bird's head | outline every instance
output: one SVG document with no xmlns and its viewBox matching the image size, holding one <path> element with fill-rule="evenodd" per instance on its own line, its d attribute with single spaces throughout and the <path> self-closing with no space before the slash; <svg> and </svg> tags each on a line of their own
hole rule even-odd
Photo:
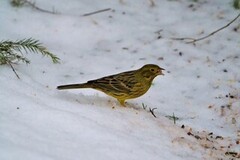
<svg viewBox="0 0 240 160">
<path fill-rule="evenodd" d="M 161 72 L 164 70 L 166 70 L 162 68 L 157 65 L 153 64 L 148 64 L 146 65 L 145 65 L 141 68 L 139 70 L 140 73 L 144 78 L 145 79 L 148 81 L 152 81 L 156 76 L 161 75 L 165 75 Z"/>
</svg>

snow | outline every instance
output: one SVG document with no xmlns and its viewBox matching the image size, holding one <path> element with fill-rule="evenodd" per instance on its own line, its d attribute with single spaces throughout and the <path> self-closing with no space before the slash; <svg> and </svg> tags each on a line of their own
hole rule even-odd
<svg viewBox="0 0 240 160">
<path fill-rule="evenodd" d="M 1 75 L 0 82 L 0 160 L 7 160 L 20 159 L 27 160 L 52 160 L 107 159 L 120 160 L 124 159 L 179 160 L 226 159 L 237 158 L 227 152 L 235 152 L 240 154 L 240 98 L 239 49 L 240 45 L 239 30 L 234 32 L 233 27 L 239 27 L 239 19 L 231 25 L 220 32 L 209 38 L 198 42 L 194 45 L 171 39 L 182 37 L 201 37 L 221 27 L 231 21 L 240 12 L 233 9 L 231 2 L 218 0 L 204 1 L 154 1 L 156 6 L 151 6 L 151 0 L 125 1 L 69 0 L 66 4 L 65 0 L 36 0 L 36 5 L 47 10 L 55 10 L 61 13 L 56 15 L 37 11 L 29 7 L 13 8 L 8 1 L 2 1 L 0 9 L 0 28 L 1 40 L 17 40 L 31 37 L 40 40 L 47 48 L 61 59 L 61 64 L 52 64 L 50 60 L 37 54 L 27 54 L 32 64 L 26 65 L 21 63 L 13 65 L 21 78 L 17 79 L 9 66 L 3 65 L 0 68 Z M 148 63 L 157 64 L 166 69 L 165 76 L 160 76 L 155 79 L 152 87 L 144 96 L 127 101 L 127 107 L 121 107 L 116 100 L 98 91 L 89 89 L 60 91 L 55 87 L 62 84 L 79 83 L 128 70 L 137 69 Z M 80 15 L 111 7 L 111 10 L 89 16 Z M 179 118 L 174 125 L 172 119 L 165 117 L 174 115 Z M 155 118 L 149 111 L 149 107 L 154 108 Z M 148 106 L 144 111 L 142 104 Z"/>
</svg>

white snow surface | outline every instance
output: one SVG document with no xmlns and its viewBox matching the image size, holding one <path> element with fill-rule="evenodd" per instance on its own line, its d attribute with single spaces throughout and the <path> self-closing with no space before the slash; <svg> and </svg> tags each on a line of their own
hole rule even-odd
<svg viewBox="0 0 240 160">
<path fill-rule="evenodd" d="M 53 7 L 59 14 L 51 14 L 38 11 L 28 6 L 17 8 L 12 7 L 9 0 L 2 0 L 0 7 L 0 30 L 1 40 L 18 40 L 32 37 L 39 40 L 50 51 L 58 56 L 62 61 L 58 64 L 53 64 L 51 60 L 38 54 L 30 53 L 25 56 L 31 60 L 31 64 L 27 65 L 21 63 L 13 64 L 21 79 L 17 78 L 8 65 L 0 65 L 0 160 L 7 160 L 127 160 L 167 160 L 238 159 L 240 150 L 239 142 L 240 138 L 240 34 L 239 19 L 220 32 L 204 40 L 198 42 L 194 45 L 171 39 L 185 37 L 197 38 L 208 34 L 228 23 L 239 14 L 239 10 L 233 9 L 231 1 L 209 0 L 168 0 L 164 1 L 150 0 L 106 0 L 102 1 L 96 0 L 34 0 L 37 7 L 52 11 Z M 156 64 L 165 68 L 164 75 L 155 78 L 152 86 L 146 94 L 136 99 L 127 101 L 127 107 L 120 106 L 116 99 L 110 97 L 101 92 L 91 89 L 58 91 L 55 86 L 64 84 L 79 83 L 109 75 L 139 68 L 148 63 Z M 87 16 L 81 15 L 108 8 L 111 10 Z M 149 112 L 149 108 L 158 108 L 154 110 L 156 118 Z M 175 125 L 172 118 L 173 114 L 178 118 Z M 143 110 L 142 103 L 148 108 Z"/>
</svg>

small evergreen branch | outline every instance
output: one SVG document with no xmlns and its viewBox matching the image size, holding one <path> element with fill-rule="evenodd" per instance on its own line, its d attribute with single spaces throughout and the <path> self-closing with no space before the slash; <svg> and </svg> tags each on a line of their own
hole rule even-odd
<svg viewBox="0 0 240 160">
<path fill-rule="evenodd" d="M 60 59 L 55 55 L 50 52 L 37 40 L 35 40 L 31 38 L 27 39 L 26 39 L 15 41 L 16 42 L 10 41 L 1 41 L 0 44 L 0 65 L 6 64 L 10 66 L 17 77 L 19 78 L 19 77 L 14 68 L 12 64 L 13 64 L 20 61 L 24 63 L 29 64 L 30 62 L 24 55 L 24 53 L 32 52 L 36 53 L 40 53 L 44 56 L 49 56 L 51 59 L 53 63 L 59 63 L 59 61 Z"/>
<path fill-rule="evenodd" d="M 174 124 L 176 124 L 176 121 L 180 119 L 179 118 L 175 116 L 174 112 L 172 116 L 168 116 L 168 115 L 164 117 L 170 118 L 168 119 L 173 120 Z"/>
<path fill-rule="evenodd" d="M 11 5 L 14 7 L 20 7 L 25 6 L 23 5 L 29 6 L 38 11 L 52 14 L 60 14 L 57 12 L 53 9 L 53 11 L 49 11 L 38 7 L 39 6 L 36 6 L 35 2 L 33 2 L 26 0 L 11 0 Z"/>
<path fill-rule="evenodd" d="M 216 30 L 205 36 L 198 38 L 194 39 L 196 38 L 171 38 L 174 40 L 178 40 L 185 41 L 187 43 L 191 43 L 195 44 L 195 42 L 202 40 L 203 40 L 210 37 L 211 36 L 212 36 L 218 32 L 226 28 L 232 24 L 234 22 L 240 17 L 240 12 L 236 17 L 227 24 L 224 26 Z"/>
<path fill-rule="evenodd" d="M 27 54 L 29 52 L 40 53 L 44 56 L 48 56 L 52 59 L 53 63 L 58 63 L 60 59 L 55 55 L 50 52 L 43 46 L 42 45 L 38 40 L 35 40 L 31 38 L 27 39 L 25 39 L 14 42 L 10 41 L 4 41 L 0 42 L 0 51 L 1 53 L 2 51 L 1 49 L 6 50 L 8 50 L 8 54 L 11 55 L 16 56 L 15 58 L 18 60 L 23 60 L 21 61 L 27 62 L 27 60 L 26 58 L 21 56 L 18 54 L 14 53 L 14 51 L 20 52 L 22 54 L 23 49 Z M 29 61 L 28 62 L 29 64 Z"/>
</svg>

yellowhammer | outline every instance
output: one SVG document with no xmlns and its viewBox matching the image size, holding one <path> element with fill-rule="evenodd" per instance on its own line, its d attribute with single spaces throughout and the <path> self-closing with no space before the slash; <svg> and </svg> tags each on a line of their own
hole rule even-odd
<svg viewBox="0 0 240 160">
<path fill-rule="evenodd" d="M 125 100 L 128 99 L 136 98 L 146 93 L 150 87 L 153 80 L 156 76 L 160 75 L 164 75 L 162 72 L 164 69 L 154 64 L 149 64 L 145 65 L 141 68 L 137 70 L 134 70 L 121 73 L 104 77 L 99 79 L 93 80 L 88 81 L 88 82 L 80 84 L 76 84 L 62 85 L 57 87 L 57 89 L 61 90 L 66 89 L 71 89 L 88 88 L 92 88 L 103 92 L 110 96 L 114 97 L 115 98 L 119 101 L 121 105 L 125 106 Z"/>
</svg>

